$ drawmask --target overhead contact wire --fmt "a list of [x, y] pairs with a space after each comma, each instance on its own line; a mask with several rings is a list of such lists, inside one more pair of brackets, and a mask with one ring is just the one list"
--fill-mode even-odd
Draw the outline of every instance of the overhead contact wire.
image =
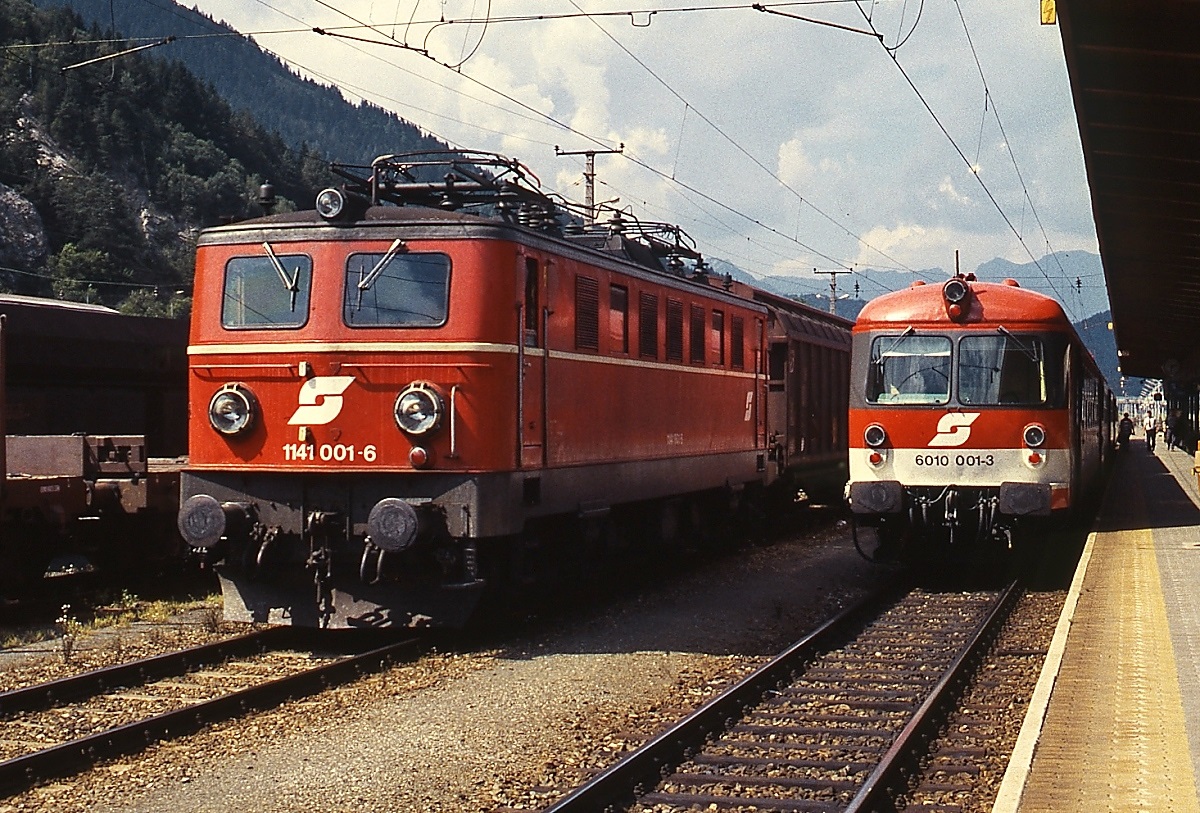
[[[884, 49], [901, 75], [933, 119], [936, 124], [975, 179], [989, 200], [1032, 261], [1041, 272], [1063, 306], [1069, 310], [1073, 319], [1076, 317], [1068, 302], [1042, 267], [1005, 211], [964, 152], [900, 62], [895, 51], [885, 45]], [[860, 2], [858, 10], [866, 17]]]

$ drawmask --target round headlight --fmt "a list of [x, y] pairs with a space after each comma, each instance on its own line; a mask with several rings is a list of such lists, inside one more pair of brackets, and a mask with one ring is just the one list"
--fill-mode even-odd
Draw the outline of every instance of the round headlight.
[[877, 424], [870, 424], [864, 431], [864, 441], [870, 447], [877, 448], [883, 445], [887, 439], [887, 433], [881, 425]]
[[1039, 447], [1045, 442], [1046, 438], [1045, 430], [1040, 424], [1031, 424], [1024, 428], [1024, 440], [1027, 446], [1032, 447]]
[[953, 304], [960, 304], [968, 297], [969, 289], [965, 281], [958, 278], [952, 278], [943, 285], [943, 295], [947, 302]]
[[335, 219], [344, 211], [346, 201], [344, 195], [339, 189], [327, 188], [320, 192], [316, 198], [315, 207], [318, 214], [325, 219]]
[[252, 392], [245, 385], [235, 383], [226, 385], [216, 392], [210, 401], [208, 412], [211, 425], [219, 433], [229, 436], [237, 435], [248, 431], [252, 428], [258, 411], [257, 402]]
[[409, 435], [423, 435], [436, 429], [440, 424], [444, 409], [442, 397], [430, 384], [423, 382], [414, 382], [400, 392], [396, 400], [394, 409], [395, 419], [400, 429]]

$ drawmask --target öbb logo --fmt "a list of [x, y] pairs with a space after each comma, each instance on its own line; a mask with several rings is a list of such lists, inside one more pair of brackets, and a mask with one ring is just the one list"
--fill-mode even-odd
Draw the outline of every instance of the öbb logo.
[[947, 413], [940, 418], [937, 427], [937, 434], [926, 444], [931, 447], [956, 447], [964, 445], [970, 436], [970, 427], [981, 413]]
[[301, 386], [298, 397], [299, 407], [288, 421], [288, 425], [325, 425], [334, 420], [341, 412], [344, 402], [343, 394], [354, 381], [354, 376], [325, 376], [309, 379]]

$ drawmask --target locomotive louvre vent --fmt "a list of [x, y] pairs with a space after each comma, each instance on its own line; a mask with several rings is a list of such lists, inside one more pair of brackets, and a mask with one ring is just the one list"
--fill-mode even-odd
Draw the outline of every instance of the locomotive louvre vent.
[[683, 362], [683, 340], [684, 328], [683, 303], [679, 300], [668, 298], [667, 303], [667, 322], [666, 341], [667, 361]]
[[658, 296], [642, 291], [639, 296], [639, 354], [643, 357], [656, 359], [658, 355]]
[[575, 349], [598, 351], [599, 347], [599, 285], [595, 278], [577, 275], [575, 279]]

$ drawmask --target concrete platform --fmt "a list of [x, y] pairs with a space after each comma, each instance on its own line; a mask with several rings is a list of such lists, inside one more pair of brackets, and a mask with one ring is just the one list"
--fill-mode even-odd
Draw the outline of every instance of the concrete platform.
[[1197, 789], [1200, 772], [1200, 500], [1192, 455], [1160, 445], [1153, 454], [1137, 439], [1118, 462], [1107, 489], [1096, 528], [1087, 541], [1038, 686], [993, 809], [994, 813], [1139, 811], [1200, 813]]

